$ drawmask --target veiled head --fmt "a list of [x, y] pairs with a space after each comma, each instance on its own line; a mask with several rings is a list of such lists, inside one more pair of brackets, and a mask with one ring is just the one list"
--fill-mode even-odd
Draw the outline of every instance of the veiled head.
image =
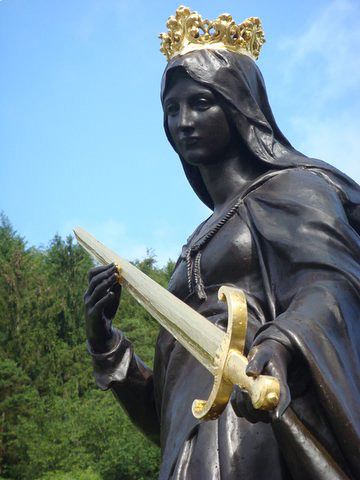
[[212, 208], [212, 201], [203, 183], [198, 167], [185, 160], [179, 147], [174, 141], [170, 129], [172, 125], [165, 104], [168, 97], [168, 92], [179, 82], [187, 76], [194, 82], [212, 93], [221, 106], [232, 128], [232, 143], [241, 141], [252, 154], [255, 160], [268, 164], [268, 169], [273, 168], [279, 164], [274, 157], [274, 143], [278, 143], [282, 149], [288, 148], [289, 144], [278, 128], [272, 114], [262, 76], [254, 61], [247, 56], [223, 50], [219, 51], [205, 49], [178, 56], [169, 61], [162, 78], [161, 95], [164, 111], [164, 126], [168, 139], [179, 154], [187, 177], [194, 190], [205, 204]]
[[215, 163], [231, 154], [236, 142], [234, 132], [226, 108], [224, 100], [210, 88], [192, 79], [183, 68], [179, 67], [171, 70], [163, 100], [164, 111], [168, 132], [173, 146], [182, 159], [189, 165], [198, 166]]
[[[222, 106], [227, 115], [233, 130], [233, 135], [248, 149], [255, 161], [260, 162], [263, 170], [270, 170], [296, 167], [300, 165], [306, 166], [323, 165], [323, 162], [308, 158], [295, 150], [281, 132], [276, 123], [269, 104], [266, 89], [262, 75], [254, 61], [247, 56], [225, 50], [212, 50], [204, 49], [191, 52], [185, 55], [178, 55], [169, 61], [163, 75], [161, 89], [161, 97], [163, 104], [169, 88], [176, 78], [175, 72], [180, 69], [196, 83], [208, 89], [219, 99], [223, 102]], [[202, 201], [212, 209], [213, 203], [202, 180], [198, 167], [185, 161], [180, 151], [178, 151], [186, 175], [193, 188]], [[164, 109], [164, 127], [170, 143], [176, 148], [169, 129], [168, 116]]]

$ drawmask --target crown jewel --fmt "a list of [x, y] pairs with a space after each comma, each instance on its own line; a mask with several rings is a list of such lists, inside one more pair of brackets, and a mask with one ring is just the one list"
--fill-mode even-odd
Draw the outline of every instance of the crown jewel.
[[180, 6], [176, 11], [176, 16], [170, 16], [167, 22], [168, 33], [160, 33], [161, 45], [160, 51], [170, 60], [174, 56], [179, 54], [182, 55], [190, 51], [204, 48], [221, 49], [226, 49], [235, 52], [245, 54], [256, 60], [259, 56], [260, 50], [265, 40], [264, 34], [260, 19], [256, 17], [251, 17], [237, 25], [230, 15], [225, 13], [220, 15], [215, 21], [203, 20], [200, 14], [184, 6]]

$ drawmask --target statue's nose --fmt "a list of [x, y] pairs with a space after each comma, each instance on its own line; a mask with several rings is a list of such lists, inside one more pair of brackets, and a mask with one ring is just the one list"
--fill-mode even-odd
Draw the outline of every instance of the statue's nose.
[[188, 129], [190, 128], [194, 128], [194, 117], [192, 109], [187, 105], [181, 105], [180, 108], [178, 118], [178, 126], [180, 130]]

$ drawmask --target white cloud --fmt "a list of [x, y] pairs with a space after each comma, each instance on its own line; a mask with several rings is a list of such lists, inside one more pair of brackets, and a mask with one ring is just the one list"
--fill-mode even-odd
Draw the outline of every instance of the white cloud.
[[282, 40], [281, 68], [284, 74], [279, 80], [278, 91], [288, 98], [297, 114], [289, 118], [290, 137], [297, 149], [310, 156], [320, 158], [333, 164], [359, 182], [360, 178], [359, 160], [360, 144], [360, 121], [358, 112], [360, 111], [360, 97], [358, 91], [360, 80], [360, 4], [352, 0], [332, 0], [319, 15], [313, 17], [301, 35], [293, 35]]
[[294, 35], [290, 38], [283, 39], [281, 46], [285, 53], [286, 65], [284, 70], [286, 78], [289, 81], [293, 75], [298, 75], [306, 65], [307, 76], [304, 81], [312, 81], [307, 69], [313, 67], [315, 77], [319, 78], [319, 67], [321, 76], [324, 81], [322, 87], [318, 92], [317, 103], [343, 95], [344, 91], [358, 86], [360, 81], [360, 57], [358, 53], [360, 45], [360, 11], [358, 2], [351, 0], [335, 0], [330, 2], [320, 15], [316, 16], [301, 36]]
[[296, 146], [298, 149], [308, 156], [322, 159], [335, 166], [351, 177], [360, 184], [359, 152], [360, 152], [360, 120], [354, 121], [355, 113], [350, 110], [343, 110], [337, 117], [321, 118], [319, 116], [297, 117], [293, 117], [291, 121], [294, 129], [298, 131], [298, 140]]

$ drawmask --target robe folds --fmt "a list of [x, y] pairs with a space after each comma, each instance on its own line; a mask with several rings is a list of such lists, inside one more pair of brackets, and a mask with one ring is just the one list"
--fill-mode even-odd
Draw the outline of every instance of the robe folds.
[[[252, 423], [237, 417], [230, 403], [218, 420], [200, 423], [192, 417], [191, 404], [195, 398], [207, 398], [212, 385], [211, 375], [164, 330], [160, 331], [155, 350], [154, 372], [148, 369], [134, 353], [130, 343], [120, 332], [116, 347], [108, 354], [93, 354], [95, 377], [101, 389], [111, 388], [135, 424], [153, 439], [159, 440], [162, 450], [161, 479], [211, 480], [215, 479], [298, 480], [359, 479], [360, 475], [360, 242], [356, 223], [351, 214], [355, 209], [350, 200], [357, 186], [347, 187], [347, 179], [336, 182], [327, 169], [316, 166], [301, 166], [272, 170], [257, 179], [232, 202], [240, 201], [237, 213], [220, 229], [203, 250], [201, 260], [201, 273], [207, 297], [204, 301], [188, 290], [184, 255], [179, 258], [168, 289], [221, 328], [226, 328], [227, 308], [217, 300], [217, 290], [223, 284], [243, 288], [247, 298], [249, 314], [246, 350], [268, 338], [281, 342], [289, 349], [292, 358], [287, 379], [293, 401], [278, 423]], [[200, 240], [212, 226], [211, 219], [199, 227], [188, 241], [188, 247]]]

